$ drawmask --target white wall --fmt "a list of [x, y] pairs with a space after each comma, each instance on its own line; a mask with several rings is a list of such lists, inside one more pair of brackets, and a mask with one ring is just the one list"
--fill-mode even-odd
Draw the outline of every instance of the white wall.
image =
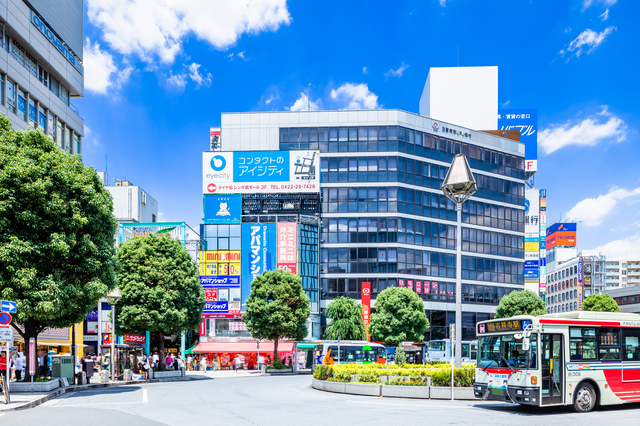
[[497, 130], [498, 100], [498, 67], [493, 65], [488, 67], [461, 67], [431, 68], [420, 101], [420, 115], [426, 116], [476, 130]]
[[143, 200], [143, 190], [138, 186], [108, 186], [107, 189], [111, 194], [113, 198], [113, 212], [118, 221], [125, 222], [152, 222], [154, 214], [157, 222], [158, 205], [157, 201], [147, 193], [146, 196], [146, 204], [142, 204]]

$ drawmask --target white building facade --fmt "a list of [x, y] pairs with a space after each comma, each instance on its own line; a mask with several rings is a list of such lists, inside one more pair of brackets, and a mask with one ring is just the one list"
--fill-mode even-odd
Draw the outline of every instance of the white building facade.
[[54, 140], [60, 149], [73, 154], [80, 154], [84, 132], [84, 120], [80, 117], [79, 112], [71, 103], [71, 99], [84, 96], [84, 71], [82, 63], [83, 49], [83, 0], [2, 0], [0, 4], [0, 23], [2, 27], [2, 38], [0, 45], [0, 112], [10, 118], [14, 129], [40, 129]]

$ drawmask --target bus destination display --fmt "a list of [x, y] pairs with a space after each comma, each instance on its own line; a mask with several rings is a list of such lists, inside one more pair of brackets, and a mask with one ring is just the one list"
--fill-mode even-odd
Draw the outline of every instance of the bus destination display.
[[530, 323], [530, 321], [511, 320], [507, 321], [499, 321], [482, 324], [478, 325], [478, 334], [500, 332], [516, 331], [520, 331], [527, 327]]

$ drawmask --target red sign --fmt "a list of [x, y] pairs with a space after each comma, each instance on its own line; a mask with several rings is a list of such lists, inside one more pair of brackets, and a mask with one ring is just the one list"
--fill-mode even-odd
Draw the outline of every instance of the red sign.
[[546, 237], [546, 246], [548, 250], [556, 246], [576, 246], [576, 231], [556, 231]]
[[131, 343], [146, 343], [146, 336], [144, 335], [134, 335], [126, 334], [124, 338], [124, 342]]
[[408, 289], [413, 291], [413, 280], [407, 280], [407, 287]]
[[283, 222], [277, 223], [277, 269], [281, 269], [292, 273], [293, 274], [297, 274], [297, 223]]
[[103, 340], [102, 344], [104, 345], [111, 344], [111, 335], [110, 333], [108, 334], [103, 334]]
[[370, 323], [371, 294], [371, 282], [364, 282], [363, 281], [361, 291], [362, 315], [364, 325], [367, 330], [367, 340], [370, 340], [370, 336], [368, 331], [368, 327]]
[[404, 279], [400, 279], [398, 281], [399, 283], [399, 287], [404, 288], [405, 286], [405, 281]]
[[235, 319], [242, 318], [242, 314], [205, 314], [201, 316], [203, 317], [201, 318], [210, 319]]
[[415, 289], [416, 293], [422, 293], [422, 282], [418, 280], [417, 279]]
[[204, 337], [206, 334], [206, 328], [205, 321], [204, 318], [200, 325], [200, 331], [199, 335]]
[[0, 325], [6, 325], [10, 324], [12, 320], [12, 316], [9, 313], [5, 312], [1, 312], [0, 315]]
[[206, 301], [217, 301], [217, 293], [218, 289], [205, 289], [205, 293]]
[[426, 294], [430, 294], [430, 282], [426, 281], [425, 281], [423, 286], [424, 288], [424, 293]]
[[216, 191], [217, 188], [215, 184], [211, 183], [207, 186], [207, 190], [212, 193]]

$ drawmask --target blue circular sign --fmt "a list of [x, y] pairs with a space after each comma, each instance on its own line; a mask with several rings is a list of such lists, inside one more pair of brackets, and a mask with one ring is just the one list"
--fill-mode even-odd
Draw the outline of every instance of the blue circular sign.
[[3, 313], [0, 313], [0, 325], [6, 325], [11, 323], [12, 318], [10, 314], [5, 312], [1, 312]]
[[525, 212], [526, 214], [529, 210], [530, 206], [530, 201], [527, 199], [525, 199]]
[[214, 171], [219, 171], [223, 170], [226, 166], [226, 161], [224, 157], [220, 155], [217, 155], [212, 158], [210, 163], [211, 167]]

